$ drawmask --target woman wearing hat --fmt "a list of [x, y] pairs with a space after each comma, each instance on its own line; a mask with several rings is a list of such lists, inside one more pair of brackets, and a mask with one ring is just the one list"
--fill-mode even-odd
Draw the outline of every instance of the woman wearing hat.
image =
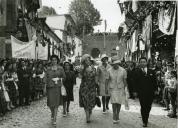
[[95, 78], [96, 74], [95, 69], [90, 66], [91, 60], [91, 59], [90, 55], [86, 54], [82, 56], [81, 62], [83, 66], [83, 68], [81, 70], [80, 74], [82, 81], [81, 79], [81, 83], [79, 91], [79, 101], [80, 107], [83, 107], [85, 111], [86, 115], [86, 122], [89, 123], [90, 123], [90, 118], [92, 111], [92, 110], [95, 106], [96, 90], [96, 85]]
[[126, 83], [127, 75], [126, 70], [123, 68], [119, 66], [120, 61], [118, 60], [117, 56], [114, 56], [112, 59], [112, 67], [108, 70], [109, 76], [108, 82], [109, 86], [109, 90], [111, 98], [111, 102], [113, 110], [113, 123], [117, 123], [119, 120], [119, 115], [121, 107], [121, 103], [122, 105], [125, 101], [125, 89], [127, 86], [127, 81]]
[[108, 105], [109, 103], [110, 97], [108, 93], [107, 92], [106, 80], [107, 80], [109, 76], [108, 71], [109, 68], [110, 70], [111, 66], [107, 63], [108, 59], [108, 56], [105, 54], [104, 53], [101, 57], [102, 65], [100, 65], [97, 69], [97, 82], [99, 86], [99, 95], [102, 96], [103, 114], [104, 113], [106, 112], [106, 108], [108, 111], [109, 107]]
[[57, 55], [52, 55], [50, 58], [51, 62], [51, 66], [49, 67], [48, 68], [46, 73], [47, 93], [47, 106], [50, 108], [51, 112], [51, 120], [53, 125], [57, 125], [56, 124], [57, 113], [59, 105], [62, 105], [63, 104], [61, 90], [61, 86], [62, 86], [61, 82], [65, 80], [66, 77], [64, 71], [62, 67], [58, 65], [59, 59]]

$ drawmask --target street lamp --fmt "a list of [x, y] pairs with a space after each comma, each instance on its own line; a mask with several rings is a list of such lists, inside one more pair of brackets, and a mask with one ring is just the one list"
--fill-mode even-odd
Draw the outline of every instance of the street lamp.
[[119, 46], [116, 46], [117, 56], [119, 56], [119, 48], [120, 50]]

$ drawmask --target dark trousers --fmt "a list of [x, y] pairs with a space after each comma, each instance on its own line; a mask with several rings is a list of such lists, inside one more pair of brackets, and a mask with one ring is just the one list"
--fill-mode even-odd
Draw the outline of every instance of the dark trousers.
[[139, 98], [140, 103], [141, 107], [141, 114], [143, 123], [147, 124], [148, 122], [149, 114], [151, 110], [152, 105], [154, 97], [155, 96], [151, 93], [149, 94], [140, 94], [138, 98]]
[[[21, 84], [19, 88], [19, 103], [20, 105], [24, 105], [24, 102], [27, 106], [29, 104], [30, 92], [30, 86], [27, 82], [26, 84]], [[25, 99], [25, 103], [24, 101]]]
[[177, 92], [169, 92], [169, 97], [171, 102], [172, 108], [172, 114], [175, 115], [176, 115], [176, 102]]
[[5, 96], [3, 96], [3, 92], [4, 91], [0, 90], [0, 115], [3, 114], [4, 116], [5, 112], [5, 107], [6, 109], [5, 101], [3, 97]]

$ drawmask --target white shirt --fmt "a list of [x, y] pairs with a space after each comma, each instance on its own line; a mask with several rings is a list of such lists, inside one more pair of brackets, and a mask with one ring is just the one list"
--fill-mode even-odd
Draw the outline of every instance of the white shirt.
[[142, 71], [144, 71], [147, 75], [147, 69], [148, 71], [147, 67], [143, 68], [142, 67]]

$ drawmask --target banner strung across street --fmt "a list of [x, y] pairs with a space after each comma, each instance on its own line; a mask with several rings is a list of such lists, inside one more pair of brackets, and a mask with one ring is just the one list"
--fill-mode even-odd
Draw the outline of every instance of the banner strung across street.
[[22, 58], [35, 59], [35, 47], [36, 43], [34, 41], [26, 42], [19, 41], [19, 40], [12, 36], [11, 36], [12, 52], [12, 57], [15, 58]]

